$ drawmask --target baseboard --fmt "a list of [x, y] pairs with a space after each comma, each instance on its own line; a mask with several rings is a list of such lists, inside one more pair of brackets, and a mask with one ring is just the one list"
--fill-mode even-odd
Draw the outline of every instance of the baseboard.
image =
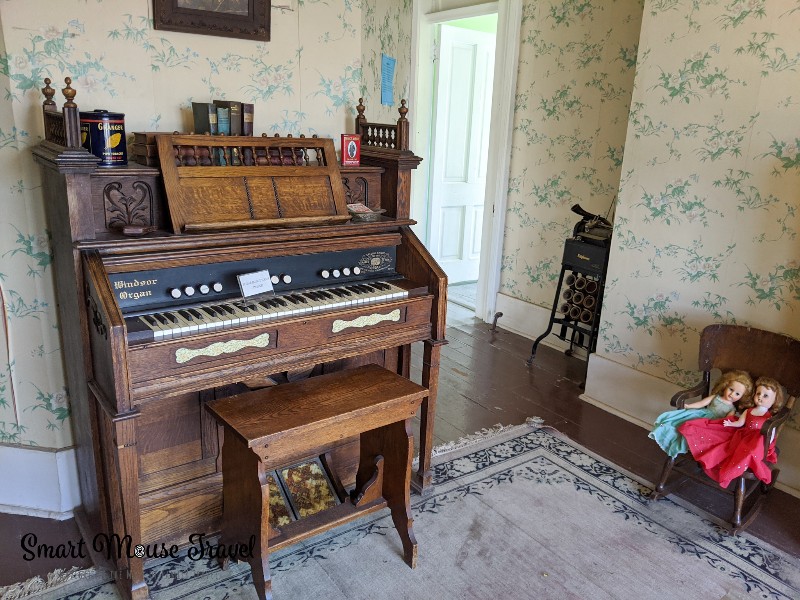
[[[502, 316], [498, 320], [498, 327], [533, 340], [539, 337], [547, 328], [551, 314], [551, 309], [532, 304], [503, 294], [497, 294], [496, 301], [496, 312], [502, 312]], [[561, 350], [569, 349], [568, 343], [551, 334], [542, 340], [542, 344]]]
[[[670, 409], [669, 399], [682, 388], [674, 384], [593, 353], [589, 359], [585, 392], [580, 396], [583, 400], [639, 426], [649, 431], [656, 417], [663, 412]], [[784, 426], [780, 440], [781, 459], [780, 463], [781, 473], [775, 487], [796, 497], [800, 497], [800, 431]]]
[[74, 509], [80, 504], [80, 497], [75, 452], [74, 448], [59, 450], [34, 449], [15, 446], [0, 446], [0, 480], [3, 484], [0, 488], [0, 512], [61, 520], [72, 518]]

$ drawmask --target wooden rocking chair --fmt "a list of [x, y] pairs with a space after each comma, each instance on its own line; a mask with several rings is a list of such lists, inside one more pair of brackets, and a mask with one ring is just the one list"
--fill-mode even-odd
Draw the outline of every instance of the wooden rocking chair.
[[[763, 437], [766, 457], [769, 445], [776, 440], [785, 422], [789, 419], [796, 396], [800, 395], [800, 340], [784, 335], [748, 327], [729, 325], [710, 325], [703, 330], [700, 341], [699, 368], [703, 373], [703, 381], [692, 388], [675, 394], [669, 403], [676, 408], [683, 408], [687, 401], [709, 395], [712, 370], [718, 369], [724, 372], [736, 369], [747, 371], [754, 380], [763, 376], [774, 378], [784, 386], [786, 391], [786, 402], [764, 425], [761, 431]], [[650, 496], [651, 501], [667, 495], [688, 478], [713, 487], [729, 496], [733, 494], [733, 513], [728, 523], [730, 533], [735, 534], [741, 531], [753, 521], [768, 493], [775, 485], [779, 472], [777, 464], [767, 463], [772, 473], [771, 483], [765, 484], [748, 471], [732, 481], [725, 491], [705, 473], [689, 452], [677, 457], [667, 457], [660, 479]], [[681, 476], [672, 478], [668, 486], [667, 482], [674, 473]]]

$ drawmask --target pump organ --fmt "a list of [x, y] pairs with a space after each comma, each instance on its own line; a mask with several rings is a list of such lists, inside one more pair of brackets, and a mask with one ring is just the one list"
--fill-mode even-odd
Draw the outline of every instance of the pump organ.
[[[42, 172], [48, 221], [53, 238], [55, 274], [62, 338], [77, 448], [82, 506], [77, 513], [84, 536], [102, 532], [131, 536], [132, 544], [186, 544], [190, 534], [218, 532], [221, 514], [220, 430], [203, 408], [204, 402], [266, 382], [266, 376], [289, 379], [376, 363], [409, 377], [411, 343], [423, 342], [423, 384], [431, 392], [420, 413], [420, 465], [413, 484], [422, 491], [431, 486], [430, 462], [440, 347], [444, 344], [446, 277], [409, 228], [410, 173], [421, 160], [407, 149], [408, 124], [404, 102], [396, 126], [368, 123], [359, 104], [356, 128], [363, 138], [362, 167], [338, 168], [331, 141], [314, 138], [229, 138], [172, 134], [157, 137], [162, 169], [133, 164], [105, 169], [81, 147], [75, 92], [67, 79], [62, 110], [57, 109], [48, 79], [44, 91], [45, 140], [33, 150]], [[347, 486], [354, 480], [358, 440], [347, 440], [341, 446], [317, 448]], [[147, 597], [142, 560], [123, 556], [116, 561], [121, 591], [129, 598]], [[238, 276], [268, 271], [274, 293], [242, 299]], [[356, 200], [387, 213], [375, 222], [350, 222], [345, 203]], [[228, 162], [218, 166], [212, 156], [227, 151]]]

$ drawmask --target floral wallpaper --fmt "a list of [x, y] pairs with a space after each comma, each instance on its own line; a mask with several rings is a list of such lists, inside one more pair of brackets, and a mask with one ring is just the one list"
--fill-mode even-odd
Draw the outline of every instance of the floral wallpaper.
[[[553, 0], [525, 3], [502, 275], [502, 293], [550, 309], [560, 268], [562, 244], [576, 220], [568, 208], [577, 201], [591, 212], [604, 214], [616, 195], [615, 226], [597, 356], [636, 372], [637, 387], [645, 375], [681, 386], [695, 383], [699, 334], [708, 323], [745, 324], [800, 337], [800, 253], [798, 249], [800, 170], [800, 8], [796, 2], [756, 0], [658, 0], [636, 1]], [[606, 383], [588, 380], [587, 396], [614, 396]], [[649, 409], [644, 400], [630, 415], [643, 420]], [[795, 414], [793, 428], [800, 430], [800, 418]]]
[[577, 217], [569, 209], [576, 202], [591, 213], [607, 214], [617, 194], [635, 69], [642, 8], [642, 0], [529, 0], [524, 3], [516, 98], [511, 166], [501, 282], [501, 293], [541, 306], [551, 308], [560, 271], [564, 238], [570, 236]]
[[[409, 99], [411, 71], [411, 52], [412, 0], [370, 0], [362, 2], [362, 30], [363, 92], [367, 109], [366, 116], [374, 122], [389, 123], [396, 122], [399, 117], [397, 110], [401, 99]], [[381, 105], [381, 57], [382, 53], [396, 59], [394, 84], [393, 105]], [[409, 107], [409, 118], [413, 118], [414, 107]]]
[[[33, 163], [30, 149], [42, 139], [41, 109], [43, 78], [50, 77], [60, 89], [64, 76], [72, 76], [78, 107], [87, 110], [102, 108], [125, 114], [126, 132], [191, 130], [191, 102], [218, 99], [244, 100], [255, 104], [255, 133], [317, 134], [338, 139], [341, 132], [352, 132], [357, 98], [365, 97], [366, 115], [373, 120], [396, 120], [399, 100], [408, 94], [410, 65], [411, 0], [283, 0], [272, 3], [272, 38], [269, 43], [153, 30], [151, 0], [6, 0], [0, 4], [0, 82], [5, 100], [0, 104], [0, 295], [0, 443], [56, 448], [72, 445], [70, 412], [61, 356], [48, 231], [46, 227], [38, 166]], [[396, 57], [394, 106], [380, 106], [380, 53]]]
[[800, 337], [800, 248], [798, 239], [800, 190], [800, 7], [796, 2], [756, 0], [697, 1], [687, 0], [650, 0], [645, 3], [640, 47], [623, 161], [613, 247], [609, 263], [609, 285], [606, 292], [599, 355], [639, 371], [682, 385], [695, 383], [698, 340], [701, 329], [712, 322], [749, 325]]
[[[551, 307], [564, 242], [577, 219], [568, 209], [576, 202], [591, 212], [606, 214], [616, 196], [615, 228], [598, 356], [637, 372], [677, 384], [694, 383], [697, 342], [701, 328], [712, 321], [748, 324], [800, 336], [800, 265], [797, 210], [800, 185], [800, 7], [787, 0], [526, 0], [524, 4], [501, 293], [545, 308]], [[73, 78], [79, 106], [125, 112], [127, 131], [190, 129], [190, 102], [216, 98], [239, 99], [255, 103], [255, 132], [330, 135], [351, 131], [357, 97], [364, 97], [368, 118], [383, 121], [396, 120], [399, 100], [409, 95], [412, 0], [283, 0], [272, 4], [272, 40], [268, 43], [152, 30], [150, 0], [6, 0], [0, 4], [0, 83], [4, 91], [0, 121], [0, 443], [62, 448], [71, 445], [69, 403], [60, 354], [50, 252], [38, 174], [29, 150], [41, 139], [40, 88], [46, 75], [59, 84], [67, 74]], [[397, 58], [393, 106], [380, 106], [380, 53]]]

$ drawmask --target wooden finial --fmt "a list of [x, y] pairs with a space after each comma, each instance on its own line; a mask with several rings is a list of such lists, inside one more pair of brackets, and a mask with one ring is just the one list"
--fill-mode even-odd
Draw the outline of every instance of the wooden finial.
[[41, 90], [46, 99], [43, 103], [44, 106], [52, 106], [56, 104], [53, 99], [56, 90], [50, 86], [51, 82], [50, 78], [44, 78], [45, 86]]
[[406, 151], [409, 149], [410, 124], [405, 115], [407, 114], [408, 110], [405, 99], [401, 99], [401, 105], [398, 110], [400, 117], [397, 122], [397, 150]]
[[406, 101], [405, 99], [401, 99], [401, 105], [398, 109], [399, 115], [400, 113], [400, 120], [406, 120], [406, 114], [408, 113], [408, 109], [406, 106]]
[[363, 104], [363, 98], [359, 98], [359, 103], [356, 107], [357, 113], [358, 113], [355, 119], [355, 133], [363, 136], [363, 131], [367, 125], [367, 120], [364, 114], [365, 108]]
[[70, 77], [66, 77], [64, 81], [65, 81], [66, 87], [62, 89], [62, 93], [66, 100], [63, 107], [75, 108], [78, 106], [73, 101], [77, 92], [71, 86], [72, 81]]

